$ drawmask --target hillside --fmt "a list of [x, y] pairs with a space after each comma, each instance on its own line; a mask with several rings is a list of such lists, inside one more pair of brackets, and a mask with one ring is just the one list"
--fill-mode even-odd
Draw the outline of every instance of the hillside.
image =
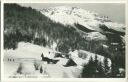
[[110, 58], [114, 63], [118, 65], [118, 67], [121, 67], [125, 68], [125, 44], [124, 40], [125, 30], [124, 26], [122, 24], [114, 23], [112, 21], [105, 17], [100, 17], [97, 13], [93, 13], [89, 11], [85, 11], [85, 10], [74, 7], [58, 7], [46, 9], [41, 9], [43, 10], [39, 11], [30, 7], [22, 7], [16, 4], [5, 4], [4, 7], [4, 48], [7, 49], [16, 49], [19, 42], [24, 41], [22, 42], [27, 42], [41, 46], [48, 47], [54, 50], [61, 52], [68, 53], [70, 49], [75, 50], [84, 50], [97, 54]]

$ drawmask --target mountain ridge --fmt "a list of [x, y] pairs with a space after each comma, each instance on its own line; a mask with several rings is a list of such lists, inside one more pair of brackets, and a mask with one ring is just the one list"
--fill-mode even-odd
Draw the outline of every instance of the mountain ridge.
[[56, 6], [58, 7], [47, 8], [41, 9], [40, 12], [51, 19], [52, 20], [56, 22], [58, 22], [65, 25], [69, 25], [74, 26], [74, 24], [78, 24], [77, 23], [84, 26], [85, 27], [91, 30], [95, 30], [98, 31], [103, 30], [99, 28], [99, 25], [104, 25], [108, 27], [110, 29], [112, 29], [116, 31], [124, 32], [125, 28], [126, 27], [122, 24], [118, 24], [120, 23], [113, 22], [106, 16], [101, 16], [97, 13], [90, 11], [85, 10], [77, 7], [63, 6]]

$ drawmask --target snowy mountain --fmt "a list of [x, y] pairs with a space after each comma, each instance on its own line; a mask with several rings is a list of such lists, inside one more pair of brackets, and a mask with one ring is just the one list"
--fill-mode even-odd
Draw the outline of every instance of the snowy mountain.
[[[110, 75], [106, 76], [107, 71], [103, 73], [104, 70], [112, 70], [112, 73], [114, 72], [113, 70], [117, 70], [120, 68], [125, 68], [125, 26], [122, 24], [117, 23], [113, 22], [106, 16], [101, 16], [97, 13], [88, 11], [80, 8], [74, 7], [61, 6], [55, 7], [46, 8], [41, 10], [32, 9], [31, 7], [23, 7], [19, 5], [15, 4], [5, 4], [4, 11], [4, 47], [4, 52], [5, 72], [7, 75], [12, 73], [17, 70], [24, 74], [31, 72], [31, 68], [35, 74], [39, 75], [42, 74], [38, 71], [40, 70], [34, 70], [38, 68], [36, 68], [35, 63], [40, 65], [40, 69], [46, 67], [46, 72], [50, 74], [52, 78], [53, 77], [79, 77], [79, 75], [81, 75], [81, 71], [82, 72], [86, 74], [82, 69], [84, 68], [87, 73], [88, 73], [91, 68], [94, 72], [92, 75], [98, 71], [101, 75], [97, 77], [107, 77]], [[42, 56], [42, 52], [45, 58], [46, 58], [47, 62], [43, 60]], [[29, 62], [30, 65], [26, 65], [29, 64], [25, 62]], [[95, 70], [93, 68], [99, 68]], [[104, 76], [101, 74], [105, 74], [105, 76]], [[57, 62], [53, 62], [56, 61], [57, 59]], [[19, 69], [22, 68], [23, 66], [23, 69]], [[103, 71], [102, 69], [103, 66]], [[11, 71], [9, 70], [12, 69]], [[88, 76], [91, 77], [93, 76]]]
[[113, 22], [106, 16], [101, 16], [97, 13], [85, 10], [77, 7], [61, 6], [56, 6], [58, 7], [54, 7], [46, 8], [41, 10], [41, 13], [48, 17], [52, 20], [56, 22], [58, 22], [65, 25], [70, 25], [75, 26], [75, 24], [79, 24], [91, 30], [100, 31], [102, 31], [102, 29], [98, 27], [101, 25], [105, 25], [108, 29], [112, 29], [116, 31], [123, 32], [125, 32], [125, 26], [122, 24], [117, 23]]

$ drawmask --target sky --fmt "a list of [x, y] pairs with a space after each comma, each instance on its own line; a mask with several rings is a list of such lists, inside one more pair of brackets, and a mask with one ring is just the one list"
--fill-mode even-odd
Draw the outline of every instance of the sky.
[[104, 16], [108, 16], [109, 18], [110, 19], [114, 22], [121, 23], [125, 24], [125, 4], [121, 3], [22, 3], [19, 5], [27, 7], [31, 7], [35, 9], [41, 9], [51, 7], [62, 6], [66, 6], [77, 7], [82, 8], [86, 10], [92, 11], [98, 13], [100, 15]]

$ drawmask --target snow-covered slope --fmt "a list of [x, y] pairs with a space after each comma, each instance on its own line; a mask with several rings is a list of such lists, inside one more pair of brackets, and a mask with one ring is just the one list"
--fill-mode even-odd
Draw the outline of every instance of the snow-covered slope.
[[92, 12], [79, 8], [75, 7], [63, 6], [59, 6], [57, 7], [53, 7], [42, 9], [41, 12], [43, 14], [50, 18], [52, 20], [56, 22], [62, 23], [62, 24], [66, 25], [70, 25], [74, 26], [74, 24], [78, 24], [82, 25], [87, 28], [91, 30], [100, 31], [102, 30], [99, 27], [99, 25], [106, 25], [109, 29], [113, 29], [117, 31], [124, 32], [125, 30], [124, 28], [126, 27], [122, 24], [119, 24], [111, 21], [108, 17], [104, 16], [100, 16], [100, 15], [94, 12]]
[[[9, 59], [15, 59], [13, 60], [20, 59], [30, 59], [41, 60], [41, 54], [43, 53], [45, 57], [51, 58], [52, 59], [56, 59], [60, 61], [56, 64], [61, 65], [65, 65], [67, 63], [68, 59], [64, 58], [54, 58], [56, 51], [54, 51], [51, 49], [44, 47], [40, 47], [40, 46], [29, 43], [20, 42], [18, 48], [15, 50], [5, 50], [4, 55], [5, 53], [4, 58], [4, 60], [7, 61], [9, 57]], [[76, 50], [72, 52], [69, 52], [70, 55], [71, 53], [71, 57], [77, 64], [78, 65], [80, 66], [89, 62], [90, 57], [95, 58], [95, 56], [96, 54], [83, 50]], [[97, 54], [98, 60], [102, 62], [103, 64], [104, 58], [104, 57]], [[111, 61], [109, 58], [108, 62], [109, 60], [109, 66], [111, 66]], [[18, 60], [19, 62], [21, 61], [19, 60]], [[50, 55], [49, 53], [50, 51]], [[85, 58], [82, 58], [83, 57]]]
[[[94, 61], [96, 55], [97, 55], [97, 59], [100, 63], [101, 61], [103, 66], [104, 64], [104, 58], [106, 57], [96, 54], [83, 50], [76, 50], [72, 52], [70, 52], [71, 56], [71, 58], [78, 64], [76, 65], [81, 65], [81, 66], [88, 63], [91, 57], [93, 58]], [[112, 60], [108, 59], [108, 64], [109, 68], [111, 65], [111, 61]]]
[[6, 58], [15, 58], [13, 59], [20, 58], [33, 58], [37, 60], [41, 60], [41, 54], [43, 53], [45, 57], [52, 58], [54, 57], [54, 53], [56, 53], [54, 51], [48, 48], [39, 46], [38, 45], [34, 45], [30, 43], [27, 43], [21, 42], [18, 44], [18, 48], [15, 50], [10, 50], [12, 49], [6, 50], [4, 51], [5, 57]]
[[107, 37], [104, 35], [98, 32], [89, 32], [91, 33], [87, 33], [87, 37], [85, 37], [89, 40], [98, 40], [96, 41], [101, 40], [105, 40], [103, 41], [107, 40]]
[[[5, 50], [4, 53], [4, 61], [5, 65], [4, 65], [6, 70], [5, 72], [6, 76], [11, 76], [9, 75], [17, 74], [16, 72], [18, 68], [18, 67], [20, 64], [21, 63], [22, 68], [21, 72], [24, 74], [29, 74], [29, 73], [31, 74], [40, 76], [41, 74], [40, 75], [39, 71], [34, 70], [34, 65], [33, 65], [34, 63], [33, 62], [28, 60], [28, 59], [33, 58], [37, 61], [39, 61], [38, 63], [40, 62], [43, 68], [45, 68], [46, 73], [48, 73], [49, 77], [54, 78], [62, 78], [62, 77], [66, 78], [73, 77], [71, 78], [75, 77], [79, 77], [80, 73], [81, 75], [82, 68], [81, 66], [73, 67], [66, 67], [62, 66], [65, 65], [67, 63], [68, 59], [64, 58], [56, 58], [60, 60], [57, 64], [45, 64], [41, 61], [38, 60], [41, 60], [41, 57], [40, 57], [43, 51], [44, 56], [49, 58], [53, 58], [54, 54], [49, 54], [49, 52], [54, 52], [52, 53], [56, 52], [48, 48], [44, 47], [40, 47], [40, 46], [29, 43], [20, 42], [18, 45], [18, 48], [15, 50]], [[23, 58], [27, 60], [28, 61], [21, 61], [19, 60]], [[11, 61], [8, 61], [8, 59], [11, 59]], [[12, 69], [11, 71], [8, 69]], [[18, 59], [17, 61], [15, 60]], [[14, 62], [13, 60], [14, 58]]]

